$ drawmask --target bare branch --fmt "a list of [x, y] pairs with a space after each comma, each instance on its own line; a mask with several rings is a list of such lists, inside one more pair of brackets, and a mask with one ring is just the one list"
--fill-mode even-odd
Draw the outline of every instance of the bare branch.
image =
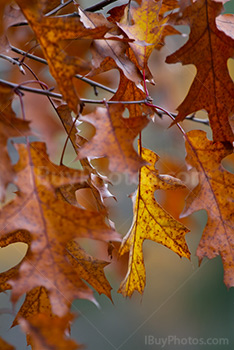
[[[15, 89], [28, 92], [35, 93], [51, 97], [59, 100], [63, 99], [62, 95], [58, 93], [51, 92], [50, 88], [49, 90], [43, 90], [26, 86], [22, 85], [28, 83], [26, 82], [25, 82], [21, 84], [16, 84], [2, 79], [0, 79], [0, 83], [4, 84], [14, 89]], [[85, 99], [81, 98], [80, 100], [82, 103], [99, 104], [106, 104], [104, 103], [113, 104], [141, 104], [146, 102], [146, 100], [132, 101], [111, 101], [99, 100]]]
[[116, 0], [103, 0], [105, 1], [101, 1], [101, 2], [90, 7], [85, 9], [85, 11], [93, 12], [103, 9], [103, 7], [107, 6], [112, 3], [118, 1]]
[[20, 72], [25, 75], [26, 74], [24, 68], [23, 70], [22, 64], [18, 59], [12, 58], [12, 57], [1, 54], [0, 53], [0, 58], [4, 59], [5, 60], [6, 60], [14, 65], [18, 65]]
[[61, 4], [49, 12], [44, 15], [47, 16], [47, 17], [52, 15], [59, 11], [60, 10], [68, 5], [73, 2], [73, 0], [69, 0], [66, 2]]
[[[203, 119], [197, 118], [196, 119], [195, 114], [193, 114], [191, 115], [186, 117], [185, 120], [188, 120], [203, 124], [209, 126], [209, 120], [207, 119]], [[165, 113], [162, 111], [158, 109], [156, 109], [156, 111], [158, 115], [158, 116], [162, 118], [166, 113]], [[170, 115], [172, 115], [175, 119], [177, 115], [173, 113], [170, 113]]]

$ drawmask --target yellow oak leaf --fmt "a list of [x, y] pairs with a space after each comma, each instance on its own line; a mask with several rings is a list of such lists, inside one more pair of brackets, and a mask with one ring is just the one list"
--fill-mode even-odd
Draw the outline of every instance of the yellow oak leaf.
[[149, 57], [154, 49], [160, 41], [161, 36], [164, 28], [164, 25], [167, 21], [167, 19], [163, 19], [159, 20], [159, 13], [161, 4], [159, 1], [149, 0], [144, 0], [139, 7], [135, 7], [131, 6], [130, 11], [134, 24], [132, 25], [121, 23], [121, 21], [119, 25], [123, 31], [127, 34], [130, 39], [134, 39], [134, 42], [129, 44], [136, 56], [138, 63], [142, 69], [145, 69], [147, 73], [146, 77], [152, 81], [152, 78], [147, 65]]
[[140, 149], [140, 153], [143, 159], [149, 164], [142, 167], [139, 174], [139, 187], [132, 197], [134, 208], [134, 216], [132, 225], [129, 231], [123, 241], [118, 254], [122, 255], [129, 252], [129, 261], [127, 273], [119, 288], [118, 292], [126, 296], [131, 296], [135, 289], [142, 294], [146, 283], [146, 276], [143, 255], [143, 243], [146, 238], [161, 244], [167, 247], [182, 257], [190, 258], [190, 254], [184, 236], [189, 231], [184, 225], [177, 221], [158, 204], [154, 197], [154, 192], [159, 189], [163, 190], [180, 188], [183, 185], [181, 181], [170, 176], [159, 175], [158, 171], [154, 167], [159, 158], [155, 153], [150, 150], [144, 148]]
[[229, 287], [234, 287], [234, 240], [233, 236], [234, 228], [234, 176], [222, 167], [221, 163], [222, 159], [233, 152], [231, 145], [229, 143], [213, 142], [207, 139], [205, 131], [196, 130], [186, 133], [186, 148], [187, 154], [186, 161], [190, 167], [196, 168], [199, 176], [199, 183], [188, 196], [186, 200], [186, 205], [181, 217], [189, 215], [195, 211], [203, 209], [207, 210], [208, 220], [196, 253], [200, 262], [205, 257], [211, 259], [221, 254], [224, 270], [224, 283]]

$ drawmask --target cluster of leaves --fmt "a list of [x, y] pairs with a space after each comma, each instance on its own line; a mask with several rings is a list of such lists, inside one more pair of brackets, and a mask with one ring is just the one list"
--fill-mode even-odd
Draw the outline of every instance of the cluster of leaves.
[[[232, 116], [234, 112], [234, 85], [227, 68], [227, 60], [234, 56], [234, 43], [232, 30], [233, 16], [221, 15], [222, 3], [212, 0], [135, 0], [111, 9], [106, 16], [96, 12], [106, 3], [83, 10], [74, 0], [61, 5], [60, 1], [32, 0], [17, 0], [12, 4], [5, 0], [1, 4], [1, 29], [0, 43], [1, 57], [17, 65], [22, 73], [29, 69], [34, 79], [17, 84], [0, 79], [0, 147], [1, 151], [0, 178], [0, 201], [4, 202], [8, 183], [17, 185], [16, 199], [2, 206], [0, 213], [0, 246], [5, 247], [18, 241], [28, 244], [27, 254], [19, 265], [0, 275], [0, 286], [1, 292], [11, 289], [11, 299], [14, 305], [25, 293], [25, 300], [12, 325], [20, 324], [32, 349], [76, 349], [80, 346], [68, 338], [69, 327], [73, 317], [69, 310], [74, 299], [83, 298], [94, 301], [93, 292], [85, 281], [99, 293], [103, 293], [111, 299], [111, 287], [104, 273], [104, 268], [109, 262], [96, 259], [85, 252], [78, 239], [85, 238], [109, 242], [109, 252], [114, 246], [112, 242], [121, 242], [118, 255], [129, 253], [128, 271], [118, 290], [125, 296], [131, 296], [134, 290], [143, 293], [146, 281], [143, 253], [143, 243], [145, 239], [157, 242], [167, 247], [182, 257], [191, 258], [185, 239], [188, 229], [160, 206], [154, 196], [156, 190], [175, 190], [184, 186], [180, 180], [168, 175], [160, 175], [154, 164], [160, 159], [153, 151], [142, 147], [141, 133], [150, 121], [157, 122], [158, 113], [167, 114], [180, 129], [184, 137], [189, 171], [196, 169], [199, 176], [199, 183], [188, 195], [182, 217], [201, 209], [207, 210], [208, 220], [196, 253], [200, 261], [205, 257], [212, 258], [221, 254], [224, 268], [224, 281], [228, 288], [234, 286], [234, 216], [234, 176], [222, 167], [221, 161], [233, 152]], [[190, 26], [189, 40], [179, 50], [167, 57], [166, 63], [194, 64], [198, 70], [186, 97], [177, 109], [178, 113], [175, 118], [168, 112], [152, 103], [145, 83], [155, 83], [148, 62], [151, 53], [164, 45], [165, 37], [180, 33], [172, 26], [181, 24]], [[30, 142], [30, 137], [33, 133], [25, 115], [24, 91], [43, 94], [49, 99], [58, 116], [83, 168], [77, 170], [52, 163], [48, 157], [45, 142]], [[109, 171], [124, 173], [138, 186], [135, 193], [131, 195], [134, 215], [131, 228], [122, 241], [108, 215], [105, 199], [111, 195], [108, 189], [109, 179], [97, 171], [91, 159], [107, 157]], [[23, 51], [12, 46], [7, 31], [11, 26], [29, 26], [42, 51], [44, 59]], [[178, 123], [201, 109], [207, 110], [214, 140], [208, 140], [204, 131], [195, 130], [185, 133]], [[24, 62], [26, 56], [43, 64], [47, 64], [61, 94], [52, 92]], [[74, 77], [81, 78], [92, 86], [113, 92], [111, 99], [93, 100], [82, 99]], [[117, 91], [97, 83], [89, 78], [117, 68], [120, 78]], [[88, 43], [86, 50], [92, 55], [92, 60], [67, 52], [66, 48], [71, 42]], [[80, 189], [87, 189], [92, 193], [95, 203], [93, 210], [81, 207], [76, 195]], [[95, 134], [89, 141], [79, 135], [76, 129], [77, 120], [94, 125]], [[12, 165], [7, 146], [8, 140], [20, 136], [23, 143], [15, 145], [19, 156], [18, 164]], [[22, 118], [16, 115], [11, 105], [15, 96], [20, 100]], [[85, 110], [88, 102], [103, 104], [88, 115]], [[58, 15], [67, 4], [75, 12]], [[16, 59], [6, 55], [13, 50], [23, 56]], [[138, 152], [133, 148], [133, 141], [139, 135]], [[1, 349], [14, 349], [1, 339]], [[39, 84], [39, 88], [32, 88], [28, 84], [34, 82]]]

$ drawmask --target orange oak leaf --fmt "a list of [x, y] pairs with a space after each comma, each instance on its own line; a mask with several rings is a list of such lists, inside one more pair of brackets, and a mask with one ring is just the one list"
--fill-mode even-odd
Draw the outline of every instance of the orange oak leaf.
[[186, 200], [186, 205], [181, 217], [189, 215], [195, 211], [203, 209], [207, 210], [208, 220], [196, 253], [200, 262], [205, 257], [211, 259], [221, 254], [224, 270], [224, 283], [229, 287], [234, 286], [234, 241], [233, 237], [234, 227], [234, 203], [233, 199], [234, 193], [234, 176], [222, 167], [221, 162], [223, 158], [232, 153], [232, 147], [227, 144], [226, 145], [220, 142], [215, 143], [207, 139], [205, 131], [194, 130], [187, 133], [186, 140], [186, 148], [187, 154], [186, 161], [190, 169], [192, 167], [197, 170], [199, 177], [199, 183], [188, 196]]
[[15, 347], [11, 345], [4, 340], [0, 337], [0, 349], [3, 350], [15, 350]]
[[177, 109], [179, 113], [176, 119], [177, 122], [184, 120], [186, 116], [201, 109], [205, 109], [208, 113], [211, 128], [212, 128], [214, 141], [227, 141], [231, 142], [234, 140], [233, 133], [228, 118], [234, 111], [234, 84], [229, 74], [227, 66], [227, 60], [234, 55], [234, 40], [218, 29], [215, 20], [222, 9], [222, 3], [206, 0], [198, 0], [184, 10], [181, 20], [190, 25], [191, 29], [189, 39], [184, 46], [174, 53], [166, 58], [166, 63], [173, 63], [180, 62], [183, 64], [194, 64], [197, 69], [197, 74], [186, 97]]
[[11, 88], [1, 83], [0, 84], [0, 94], [1, 98], [0, 111], [0, 147], [1, 151], [0, 172], [0, 201], [3, 201], [5, 197], [5, 190], [8, 184], [14, 181], [15, 174], [7, 149], [7, 142], [10, 137], [20, 137], [25, 136], [31, 134], [28, 121], [24, 121], [20, 119], [16, 118], [15, 114], [12, 108], [12, 102], [14, 94]]
[[[103, 240], [118, 239], [118, 234], [107, 226], [103, 217], [99, 213], [77, 208], [60, 199], [56, 195], [55, 188], [66, 184], [84, 181], [87, 177], [84, 173], [64, 166], [59, 166], [50, 162], [43, 143], [36, 142], [26, 146], [19, 147], [20, 159], [15, 167], [18, 177], [18, 194], [15, 200], [3, 207], [0, 213], [0, 241], [1, 247], [16, 241], [28, 243], [30, 249], [20, 266], [18, 276], [8, 281], [12, 286], [12, 299], [13, 303], [17, 301], [21, 295], [39, 286], [45, 287], [48, 291], [53, 313], [57, 315], [64, 315], [74, 298], [84, 298], [94, 300], [91, 289], [80, 279], [66, 258], [66, 245], [72, 238], [83, 237]], [[23, 230], [19, 232], [19, 228], [26, 231], [28, 238]]]
[[[134, 42], [129, 44], [136, 56], [139, 66], [146, 71], [146, 75], [147, 79], [151, 80], [153, 79], [147, 65], [149, 57], [155, 47], [160, 41], [161, 36], [167, 19], [163, 19], [159, 20], [159, 14], [161, 2], [157, 2], [153, 0], [146, 0], [142, 2], [140, 6], [136, 8], [131, 6], [130, 11], [134, 24], [130, 25], [126, 23], [120, 23], [119, 25], [123, 31], [127, 34], [130, 39], [134, 39]], [[144, 42], [145, 44], [141, 43]]]
[[81, 347], [66, 335], [70, 323], [74, 318], [71, 314], [67, 314], [63, 317], [56, 317], [52, 319], [47, 315], [43, 313], [36, 315], [27, 320], [22, 318], [18, 320], [24, 332], [28, 333], [30, 337], [30, 341], [32, 342], [32, 350], [67, 350], [75, 350]]
[[91, 140], [79, 149], [78, 159], [82, 159], [84, 157], [90, 157], [91, 159], [97, 157], [108, 157], [109, 161], [109, 169], [113, 172], [124, 172], [129, 174], [132, 181], [136, 181], [136, 175], [139, 169], [144, 163], [132, 146], [135, 138], [139, 133], [148, 123], [147, 118], [143, 116], [134, 118], [123, 118], [122, 114], [124, 110], [124, 105], [116, 104], [118, 105], [112, 105], [108, 108], [104, 108], [98, 107], [95, 112], [81, 117], [80, 120], [93, 124], [96, 129], [96, 133]]
[[124, 238], [118, 254], [122, 255], [129, 252], [129, 261], [127, 273], [119, 288], [118, 292], [126, 296], [131, 296], [135, 290], [142, 294], [145, 286], [146, 276], [143, 255], [143, 245], [145, 238], [161, 244], [169, 248], [180, 256], [190, 258], [190, 254], [184, 236], [189, 231], [184, 225], [177, 221], [158, 204], [154, 197], [154, 192], [159, 189], [163, 190], [180, 188], [184, 186], [181, 181], [168, 175], [160, 175], [155, 168], [155, 164], [159, 158], [155, 153], [147, 149], [143, 148], [141, 151], [142, 158], [149, 164], [142, 167], [139, 175], [139, 186], [137, 191], [132, 195], [134, 215], [132, 226]]
[[63, 49], [61, 45], [61, 40], [69, 40], [102, 38], [109, 28], [103, 25], [95, 28], [85, 28], [82, 22], [80, 21], [79, 16], [47, 17], [42, 15], [43, 6], [43, 2], [27, 0], [16, 0], [17, 3], [20, 7], [23, 13], [35, 34], [40, 44], [50, 69], [52, 75], [55, 79], [62, 94], [71, 109], [77, 114], [78, 108], [79, 98], [75, 90], [72, 79], [75, 75], [83, 70], [87, 70], [90, 66], [88, 62], [81, 59], [77, 56], [68, 56]]
[[84, 279], [86, 281], [100, 294], [104, 294], [112, 300], [111, 295], [111, 290], [112, 288], [106, 278], [103, 269], [110, 263], [102, 260], [95, 259], [84, 251], [79, 244], [75, 241], [70, 241], [67, 245], [67, 255], [70, 262], [77, 272], [80, 278]]

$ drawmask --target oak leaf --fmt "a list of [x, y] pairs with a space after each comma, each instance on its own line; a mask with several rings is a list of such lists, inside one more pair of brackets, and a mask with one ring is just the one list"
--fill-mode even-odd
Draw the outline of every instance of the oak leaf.
[[70, 241], [67, 245], [67, 255], [70, 262], [77, 272], [78, 276], [86, 281], [100, 294], [104, 294], [112, 300], [111, 295], [111, 290], [112, 288], [106, 278], [103, 269], [110, 263], [102, 260], [95, 259], [84, 251], [79, 244], [75, 241]]
[[[109, 26], [113, 30], [106, 34], [104, 39], [100, 40], [94, 40], [91, 46], [92, 58], [92, 62], [93, 68], [89, 75], [92, 76], [107, 71], [111, 69], [118, 68], [126, 77], [137, 85], [139, 85], [142, 79], [141, 73], [137, 67], [126, 54], [126, 52], [129, 48], [128, 43], [129, 39], [123, 37], [122, 33], [119, 33], [116, 26], [112, 28], [114, 26], [113, 21], [109, 20]], [[99, 18], [97, 18], [97, 14], [94, 14], [80, 9], [80, 14], [87, 25], [89, 25], [89, 29], [94, 28], [99, 24]], [[113, 17], [110, 18], [114, 19]]]
[[155, 164], [159, 158], [154, 152], [144, 148], [140, 148], [142, 157], [149, 165], [142, 166], [139, 176], [139, 186], [137, 191], [132, 195], [134, 215], [132, 226], [124, 238], [118, 254], [122, 255], [129, 252], [129, 261], [127, 273], [119, 288], [118, 292], [126, 296], [131, 296], [135, 289], [142, 294], [144, 290], [146, 277], [143, 255], [143, 243], [146, 238], [161, 244], [169, 248], [180, 256], [189, 258], [190, 254], [184, 236], [189, 231], [184, 225], [177, 221], [158, 204], [154, 197], [154, 192], [159, 189], [163, 190], [172, 189], [183, 187], [182, 181], [169, 176], [159, 175], [155, 168]]
[[[96, 201], [96, 206], [94, 207], [104, 215], [108, 216], [107, 210], [104, 204], [104, 198], [115, 197], [109, 192], [108, 187], [109, 182], [108, 178], [100, 174], [90, 162], [88, 158], [86, 158], [81, 160], [81, 164], [84, 170], [88, 172], [88, 179], [83, 183], [76, 184], [63, 186], [58, 189], [58, 193], [60, 192], [61, 195], [68, 200], [70, 204], [78, 205], [75, 191], [84, 188], [90, 189]], [[74, 125], [74, 121], [70, 110], [67, 105], [62, 105], [57, 108], [58, 113], [71, 142], [74, 149], [77, 153], [79, 148], [87, 142], [87, 140], [79, 135], [77, 133], [76, 125]]]
[[61, 40], [68, 40], [102, 38], [109, 28], [103, 25], [95, 28], [85, 28], [78, 16], [49, 17], [43, 16], [43, 2], [41, 3], [29, 0], [16, 0], [36, 36], [40, 44], [50, 69], [52, 75], [55, 79], [62, 94], [71, 109], [77, 114], [78, 108], [79, 98], [75, 90], [72, 79], [76, 74], [84, 70], [88, 70], [90, 66], [88, 62], [81, 59], [77, 56], [68, 56], [63, 49], [61, 45]]
[[223, 15], [219, 15], [216, 19], [216, 24], [218, 29], [222, 31], [227, 35], [234, 39], [234, 15], [232, 14], [221, 14]]
[[215, 20], [222, 9], [222, 3], [207, 0], [198, 0], [188, 7], [186, 7], [180, 20], [190, 25], [191, 29], [189, 39], [184, 46], [171, 55], [167, 57], [166, 62], [171, 63], [194, 64], [198, 70], [195, 78], [186, 97], [177, 109], [179, 113], [176, 118], [176, 122], [184, 120], [186, 116], [204, 108], [208, 113], [210, 123], [213, 133], [213, 137], [214, 141], [227, 141], [231, 142], [234, 140], [233, 133], [228, 118], [234, 111], [234, 85], [228, 71], [227, 60], [234, 55], [234, 40], [218, 29]]
[[223, 158], [232, 153], [232, 147], [219, 142], [215, 143], [207, 139], [205, 131], [194, 130], [187, 133], [186, 140], [186, 148], [187, 154], [186, 161], [191, 169], [191, 166], [197, 170], [199, 177], [199, 183], [188, 196], [186, 200], [186, 205], [181, 217], [189, 215], [195, 211], [203, 209], [207, 210], [208, 220], [196, 253], [200, 262], [205, 257], [211, 259], [221, 254], [224, 270], [224, 283], [229, 287], [234, 287], [234, 242], [233, 238], [234, 226], [234, 203], [233, 199], [234, 193], [234, 176], [222, 167], [221, 162]]
[[13, 322], [11, 327], [13, 327], [19, 324], [18, 319], [23, 318], [27, 320], [31, 317], [41, 313], [48, 315], [48, 316], [52, 317], [52, 313], [51, 306], [47, 290], [43, 287], [36, 287], [31, 290], [31, 291], [27, 293], [24, 301]]
[[0, 93], [1, 97], [0, 114], [0, 147], [1, 151], [0, 174], [0, 201], [3, 201], [5, 197], [5, 191], [7, 186], [10, 182], [14, 182], [15, 174], [8, 152], [7, 147], [7, 142], [9, 138], [14, 137], [20, 137], [25, 136], [31, 134], [28, 121], [24, 121], [17, 118], [12, 108], [12, 103], [14, 94], [12, 89], [5, 85], [0, 82]]
[[129, 44], [136, 56], [138, 63], [141, 68], [145, 70], [147, 79], [151, 80], [153, 79], [147, 65], [149, 57], [155, 47], [160, 41], [161, 36], [167, 19], [163, 19], [159, 20], [160, 3], [153, 0], [146, 0], [142, 1], [141, 5], [137, 8], [131, 7], [130, 11], [134, 24], [132, 25], [121, 23], [121, 21], [119, 25], [124, 32], [128, 35], [128, 37], [135, 40], [134, 42]]
[[[28, 243], [30, 248], [20, 267], [17, 277], [8, 281], [12, 286], [12, 301], [16, 302], [23, 293], [31, 291], [34, 287], [43, 286], [48, 290], [53, 313], [59, 315], [65, 314], [74, 298], [87, 298], [93, 300], [92, 292], [84, 282], [78, 277], [70, 264], [66, 259], [66, 245], [72, 238], [83, 237], [103, 240], [118, 239], [118, 235], [106, 225], [104, 219], [99, 213], [80, 209], [58, 199], [55, 193], [55, 188], [61, 185], [85, 180], [87, 176], [82, 172], [62, 166], [58, 166], [50, 162], [43, 143], [35, 142], [26, 147], [19, 147], [20, 159], [15, 168], [18, 175], [18, 194], [15, 200], [4, 207], [0, 213], [0, 239], [1, 247], [16, 241]], [[18, 232], [19, 228], [28, 232], [28, 238], [23, 231]]]
[[[138, 86], [133, 82], [127, 78], [126, 77], [121, 71], [120, 74], [120, 79], [118, 88], [116, 92], [113, 96], [110, 101], [135, 101], [146, 100], [146, 95], [142, 88]], [[129, 111], [129, 116], [130, 118], [134, 117], [138, 117], [143, 114], [144, 115], [153, 116], [155, 112], [149, 107], [144, 104], [145, 103], [140, 104], [134, 103], [136, 104], [130, 104], [126, 105], [126, 107]], [[138, 63], [134, 54], [130, 48], [127, 53], [132, 62], [139, 68]]]
[[67, 337], [66, 334], [69, 324], [74, 318], [71, 314], [67, 314], [63, 317], [56, 317], [52, 319], [46, 314], [39, 314], [31, 317], [30, 319], [26, 320], [22, 318], [18, 321], [25, 332], [29, 334], [32, 344], [32, 350], [68, 350], [75, 350], [81, 347], [72, 340]]
[[15, 350], [15, 347], [11, 345], [4, 340], [0, 337], [0, 349], [3, 350]]
[[79, 149], [78, 159], [82, 159], [84, 157], [90, 157], [91, 159], [97, 157], [108, 157], [109, 161], [109, 167], [110, 171], [128, 173], [133, 182], [134, 181], [138, 170], [144, 163], [132, 146], [135, 138], [139, 133], [148, 123], [147, 118], [143, 116], [134, 118], [123, 118], [122, 115], [124, 108], [121, 104], [113, 105], [107, 108], [98, 107], [95, 112], [81, 117], [80, 120], [90, 123], [96, 127], [96, 133], [91, 140]]

